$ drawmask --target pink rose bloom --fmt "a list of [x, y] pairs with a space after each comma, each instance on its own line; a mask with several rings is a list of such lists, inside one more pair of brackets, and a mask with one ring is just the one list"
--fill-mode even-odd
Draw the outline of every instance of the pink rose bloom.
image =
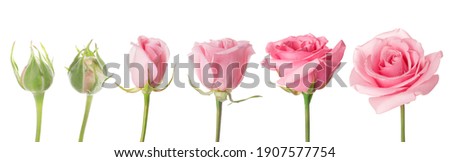
[[340, 64], [342, 58], [346, 47], [342, 40], [338, 42], [336, 46], [332, 49], [326, 46], [328, 40], [324, 37], [316, 37], [311, 34], [300, 36], [293, 36], [274, 42], [267, 43], [266, 51], [270, 54], [270, 59], [265, 59], [262, 64], [266, 67], [278, 72], [280, 78], [277, 83], [298, 92], [307, 92], [309, 88], [312, 88], [312, 83], [314, 83], [314, 91], [325, 87]]
[[355, 66], [350, 77], [350, 84], [359, 92], [373, 96], [368, 100], [377, 113], [382, 113], [415, 100], [417, 95], [426, 95], [433, 89], [439, 80], [439, 76], [434, 74], [438, 68], [441, 59], [443, 55], [441, 51], [424, 56], [424, 51], [420, 43], [410, 37], [408, 33], [401, 29], [397, 29], [379, 35], [365, 44], [356, 48], [354, 56], [354, 62]]
[[169, 50], [165, 42], [159, 39], [155, 38], [148, 38], [144, 36], [139, 36], [138, 40], [138, 44], [132, 43], [133, 47], [130, 51], [130, 63], [137, 63], [143, 67], [142, 71], [138, 68], [134, 67], [130, 69], [132, 80], [136, 87], [143, 88], [148, 82], [151, 87], [157, 87], [162, 81], [164, 77], [167, 67], [167, 63], [170, 55]]
[[[193, 63], [200, 66], [195, 68], [195, 71], [201, 83], [206, 87], [212, 90], [226, 91], [236, 88], [242, 80], [250, 57], [254, 52], [251, 44], [247, 41], [236, 41], [229, 38], [218, 40], [212, 40], [209, 42], [199, 43], [195, 43], [190, 56], [193, 56]], [[204, 76], [204, 74], [211, 75], [209, 76]]]

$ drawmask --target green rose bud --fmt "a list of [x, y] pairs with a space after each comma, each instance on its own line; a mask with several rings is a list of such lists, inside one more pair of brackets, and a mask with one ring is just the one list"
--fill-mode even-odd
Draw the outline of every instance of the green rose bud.
[[[41, 93], [46, 91], [51, 85], [53, 81], [54, 73], [52, 62], [49, 58], [44, 46], [41, 43], [41, 46], [43, 53], [35, 46], [31, 45], [30, 44], [31, 52], [30, 58], [27, 65], [20, 76], [18, 72], [18, 67], [13, 57], [13, 52], [15, 44], [14, 42], [11, 53], [11, 61], [14, 72], [17, 80], [20, 86], [24, 89], [31, 92], [36, 93]], [[33, 51], [36, 50], [37, 54]]]
[[[42, 43], [40, 44], [43, 54], [36, 46], [30, 45], [31, 51], [31, 55], [27, 65], [22, 72], [21, 76], [19, 73], [18, 67], [13, 57], [15, 44], [14, 42], [11, 51], [10, 59], [16, 79], [20, 86], [24, 89], [28, 91], [32, 92], [35, 99], [37, 116], [36, 117], [36, 129], [35, 142], [39, 142], [40, 140], [41, 129], [43, 104], [45, 91], [50, 87], [53, 81], [54, 71], [53, 67], [52, 62], [49, 58], [46, 50]], [[37, 54], [33, 51], [36, 50]]]
[[77, 55], [68, 69], [68, 73], [71, 83], [75, 90], [81, 93], [94, 94], [100, 90], [104, 82], [107, 77], [103, 73], [104, 62], [100, 57], [98, 53], [98, 49], [95, 44], [95, 50], [91, 51], [89, 47], [92, 42], [92, 39], [88, 44], [86, 48], [79, 50]]

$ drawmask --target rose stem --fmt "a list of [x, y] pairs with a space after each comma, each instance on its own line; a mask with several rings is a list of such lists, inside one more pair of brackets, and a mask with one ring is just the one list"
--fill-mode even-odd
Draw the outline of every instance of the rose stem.
[[41, 125], [42, 121], [42, 111], [44, 96], [44, 92], [35, 92], [37, 93], [33, 93], [35, 101], [37, 114], [36, 133], [35, 138], [35, 142], [40, 142]]
[[405, 142], [405, 105], [401, 105], [400, 109], [401, 113], [401, 142]]
[[310, 142], [310, 104], [313, 94], [311, 94], [303, 93], [305, 109], [305, 142]]
[[216, 115], [216, 135], [215, 142], [219, 142], [220, 140], [220, 134], [221, 124], [222, 108], [222, 102], [216, 98], [216, 106], [217, 110]]
[[91, 105], [93, 97], [93, 95], [91, 94], [87, 94], [87, 96], [85, 110], [82, 126], [80, 131], [79, 138], [78, 142], [83, 142], [84, 134], [85, 130], [89, 115]]
[[148, 113], [150, 98], [150, 93], [143, 93], [144, 95], [144, 108], [143, 119], [141, 135], [140, 142], [144, 142], [145, 140], [146, 132], [148, 117]]

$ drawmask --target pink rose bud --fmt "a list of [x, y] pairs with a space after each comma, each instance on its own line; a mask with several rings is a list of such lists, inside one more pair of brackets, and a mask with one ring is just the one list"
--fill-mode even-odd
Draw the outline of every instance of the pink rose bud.
[[372, 96], [369, 100], [372, 106], [377, 113], [382, 113], [415, 100], [417, 95], [426, 95], [433, 89], [439, 80], [439, 76], [434, 74], [438, 68], [441, 59], [443, 55], [441, 51], [424, 56], [424, 51], [420, 43], [413, 39], [405, 30], [397, 29], [379, 35], [363, 45], [356, 48], [354, 55], [354, 68], [350, 77], [350, 84], [359, 92]]
[[200, 65], [194, 69], [200, 81], [203, 85], [211, 90], [226, 91], [230, 91], [238, 86], [242, 80], [246, 70], [246, 66], [249, 60], [251, 55], [255, 53], [251, 44], [247, 41], [236, 41], [229, 38], [218, 40], [212, 40], [209, 42], [199, 43], [195, 43], [190, 56], [193, 56], [193, 63]]
[[132, 76], [132, 80], [136, 87], [140, 88], [144, 88], [145, 84], [147, 84], [154, 88], [161, 84], [163, 80], [167, 68], [167, 64], [170, 54], [169, 50], [165, 42], [159, 39], [155, 38], [148, 38], [144, 36], [140, 36], [138, 39], [138, 44], [132, 44], [133, 46], [130, 51], [130, 65], [137, 63], [140, 67], [129, 68]]
[[139, 36], [138, 40], [138, 44], [131, 43], [133, 46], [130, 51], [130, 67], [134, 67], [129, 69], [131, 73], [133, 82], [136, 87], [128, 89], [118, 85], [121, 89], [129, 93], [133, 93], [141, 91], [144, 95], [144, 114], [141, 134], [140, 143], [145, 141], [149, 108], [150, 96], [151, 92], [160, 92], [166, 89], [170, 84], [173, 78], [162, 88], [158, 88], [162, 82], [165, 75], [170, 54], [169, 50], [165, 42], [159, 39], [155, 38], [148, 38], [144, 36]]
[[94, 94], [101, 90], [103, 84], [106, 78], [105, 74], [103, 73], [104, 63], [100, 57], [98, 53], [98, 48], [96, 47], [94, 51], [90, 51], [89, 47], [92, 42], [92, 39], [85, 49], [80, 50], [77, 55], [68, 69], [69, 78], [74, 89], [81, 93]]
[[222, 113], [222, 103], [228, 100], [232, 103], [237, 103], [245, 101], [252, 98], [257, 98], [262, 96], [257, 95], [249, 97], [245, 99], [237, 100], [233, 100], [231, 96], [231, 91], [239, 85], [243, 78], [249, 60], [254, 51], [251, 44], [247, 41], [236, 41], [229, 38], [218, 40], [212, 40], [209, 42], [199, 43], [195, 43], [192, 52], [189, 56], [193, 63], [194, 63], [195, 71], [201, 83], [211, 91], [205, 92], [193, 84], [191, 79], [189, 80], [192, 87], [203, 95], [209, 95], [214, 94], [216, 99], [216, 136], [215, 141], [220, 142], [221, 119]]
[[338, 42], [336, 46], [332, 49], [326, 46], [328, 40], [324, 37], [316, 37], [311, 34], [300, 36], [293, 36], [274, 42], [267, 43], [266, 51], [270, 54], [270, 58], [263, 61], [263, 66], [271, 69], [277, 71], [280, 77], [277, 83], [287, 88], [292, 89], [294, 94], [298, 94], [300, 92], [305, 92], [314, 91], [325, 87], [333, 75], [335, 71], [340, 65], [346, 46], [342, 40]]

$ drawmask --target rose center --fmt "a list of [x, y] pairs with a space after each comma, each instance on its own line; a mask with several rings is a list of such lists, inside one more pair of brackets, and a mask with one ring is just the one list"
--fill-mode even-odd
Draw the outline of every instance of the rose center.
[[387, 50], [383, 55], [384, 56], [382, 61], [380, 63], [380, 74], [390, 77], [402, 75], [405, 71], [406, 69], [406, 65], [403, 59], [403, 56], [401, 52], [397, 50], [389, 49], [391, 50]]
[[386, 62], [387, 63], [391, 65], [397, 63], [402, 60], [401, 52], [394, 50], [390, 50]]
[[281, 50], [286, 51], [305, 51], [310, 52], [315, 50], [316, 49], [315, 44], [309, 41], [286, 41], [288, 42], [284, 42], [280, 47]]

